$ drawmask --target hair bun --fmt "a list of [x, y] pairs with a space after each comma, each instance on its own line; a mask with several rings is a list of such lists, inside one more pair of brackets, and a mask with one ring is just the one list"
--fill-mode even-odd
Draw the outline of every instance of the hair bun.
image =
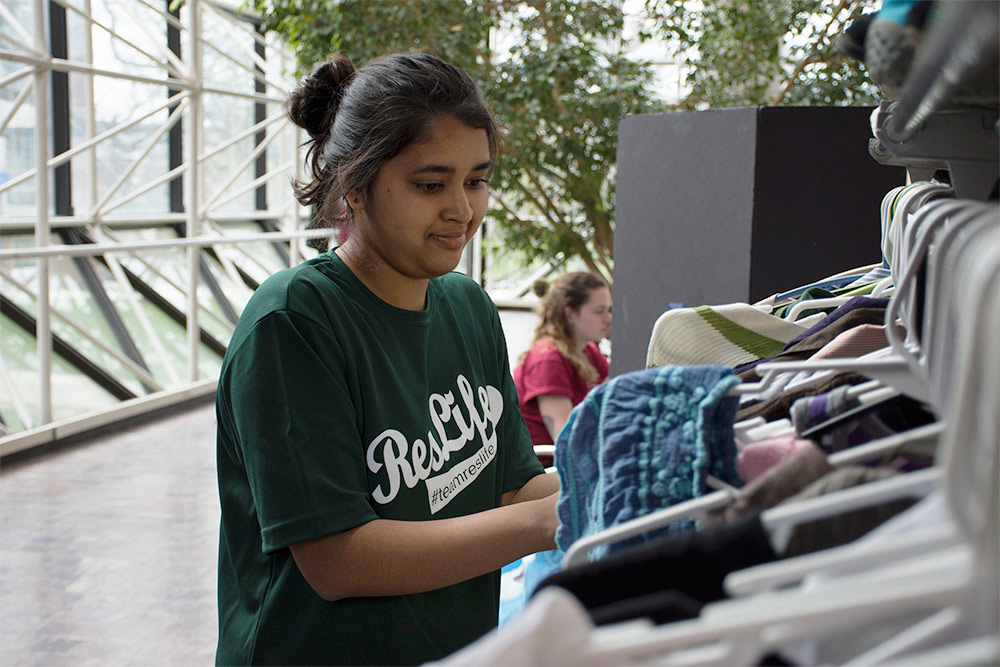
[[308, 132], [312, 139], [321, 139], [328, 134], [343, 95], [345, 85], [355, 71], [354, 65], [345, 55], [333, 54], [320, 64], [301, 82], [299, 87], [290, 95], [287, 105], [288, 116], [294, 123]]
[[532, 285], [532, 290], [535, 295], [540, 298], [544, 297], [547, 293], [549, 288], [549, 282], [544, 279], [536, 279]]

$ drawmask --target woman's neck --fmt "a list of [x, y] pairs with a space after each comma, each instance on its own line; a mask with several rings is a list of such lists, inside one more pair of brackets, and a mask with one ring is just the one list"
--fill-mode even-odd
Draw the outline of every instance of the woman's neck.
[[413, 311], [423, 311], [426, 307], [426, 293], [429, 280], [419, 280], [400, 275], [382, 262], [366, 253], [349, 239], [345, 244], [337, 248], [335, 252], [344, 262], [354, 275], [374, 294], [387, 303], [401, 309]]

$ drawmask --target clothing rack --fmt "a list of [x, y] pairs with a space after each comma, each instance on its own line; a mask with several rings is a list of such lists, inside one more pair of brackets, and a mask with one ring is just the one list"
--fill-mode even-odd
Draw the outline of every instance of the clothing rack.
[[883, 101], [873, 116], [872, 129], [875, 136], [869, 143], [869, 152], [880, 163], [907, 167], [912, 180], [929, 180], [937, 170], [948, 169], [956, 197], [983, 200], [993, 195], [1000, 175], [1000, 115], [998, 111], [1000, 80], [997, 64], [1000, 53], [1000, 3], [990, 0], [968, 0], [960, 2], [938, 2], [936, 8], [940, 14], [921, 42], [915, 56], [914, 69], [898, 101]]
[[[776, 525], [870, 498], [940, 491], [956, 520], [883, 543], [855, 543], [730, 573], [724, 586], [733, 599], [707, 605], [698, 617], [654, 626], [635, 621], [590, 628], [580, 609], [548, 588], [524, 611], [543, 631], [537, 641], [512, 629], [507, 651], [514, 651], [519, 664], [670, 664], [674, 665], [759, 664], [769, 650], [836, 629], [849, 634], [883, 622], [883, 617], [898, 617], [902, 630], [850, 659], [851, 664], [995, 664], [1000, 657], [997, 533], [1000, 500], [996, 483], [1000, 421], [995, 409], [1000, 392], [1000, 356], [994, 340], [1000, 317], [995, 291], [1000, 281], [1000, 228], [1000, 211], [994, 202], [998, 167], [998, 110], [995, 102], [970, 109], [950, 97], [975, 69], [996, 68], [998, 2], [954, 2], [942, 22], [931, 26], [924, 54], [898, 102], [884, 101], [873, 117], [870, 151], [877, 161], [907, 167], [912, 180], [927, 180], [939, 169], [948, 169], [954, 200], [922, 202], [903, 209], [905, 223], [913, 210], [978, 216], [978, 232], [961, 248], [979, 261], [953, 267], [945, 262], [946, 252], [924, 254], [916, 238], [900, 254], [896, 285], [895, 304], [909, 301], [909, 308], [888, 309], [887, 322], [898, 314], [914, 339], [892, 341], [893, 352], [907, 362], [892, 364], [892, 372], [924, 386], [914, 393], [933, 405], [940, 421], [870, 444], [876, 448], [896, 446], [896, 440], [931, 439], [938, 443], [940, 466], [822, 497], [795, 508], [768, 510], [767, 521]], [[669, 521], [714, 509], [730, 501], [731, 490], [723, 489], [661, 511], [661, 520]], [[822, 564], [844, 567], [850, 563], [862, 568], [817, 591], [794, 586]], [[632, 528], [652, 529], [656, 520], [636, 520], [636, 525], [611, 527], [604, 536], [617, 540], [637, 534]], [[585, 560], [587, 549], [603, 541], [584, 537], [566, 564]], [[949, 639], [949, 632], [961, 623], [973, 623], [975, 638]], [[487, 663], [482, 652], [476, 659], [453, 664]], [[895, 387], [894, 378], [878, 378]]]
[[[982, 69], [997, 64], [999, 36], [1000, 4], [990, 0], [967, 0], [960, 2], [938, 2], [936, 9], [942, 15], [936, 19], [941, 22], [925, 36], [916, 57], [915, 69], [897, 104], [897, 110], [889, 129], [895, 140], [901, 142], [908, 140], [931, 115], [955, 103], [952, 96], [962, 85], [977, 79], [986, 85], [997, 80]], [[995, 98], [983, 102], [997, 102]]]

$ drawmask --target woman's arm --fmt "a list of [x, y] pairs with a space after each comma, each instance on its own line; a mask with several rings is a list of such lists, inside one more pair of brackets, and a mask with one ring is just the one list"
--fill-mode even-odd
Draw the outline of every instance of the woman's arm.
[[559, 492], [560, 486], [558, 475], [554, 472], [536, 475], [519, 489], [502, 494], [501, 506], [543, 498]]
[[573, 407], [571, 399], [566, 396], [547, 394], [537, 395], [538, 408], [544, 423], [554, 443], [568, 420]]
[[[291, 546], [291, 552], [299, 569], [310, 586], [323, 598], [331, 601], [345, 598], [412, 594], [444, 587], [499, 569], [504, 565], [528, 554], [555, 548], [555, 531], [558, 524], [555, 507], [558, 494], [550, 493], [538, 499], [528, 500], [466, 516], [430, 521], [402, 521], [378, 519], [339, 533]], [[540, 484], [550, 484], [536, 481], [535, 490], [542, 491]], [[549, 475], [540, 475], [529, 482]]]

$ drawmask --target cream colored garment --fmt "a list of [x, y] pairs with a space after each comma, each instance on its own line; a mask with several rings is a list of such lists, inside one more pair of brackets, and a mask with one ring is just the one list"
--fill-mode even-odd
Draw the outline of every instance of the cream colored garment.
[[661, 315], [654, 325], [647, 353], [647, 368], [671, 365], [724, 365], [733, 367], [780, 353], [787, 342], [806, 330], [805, 326], [770, 315], [770, 306], [754, 306], [744, 303], [669, 310]]

